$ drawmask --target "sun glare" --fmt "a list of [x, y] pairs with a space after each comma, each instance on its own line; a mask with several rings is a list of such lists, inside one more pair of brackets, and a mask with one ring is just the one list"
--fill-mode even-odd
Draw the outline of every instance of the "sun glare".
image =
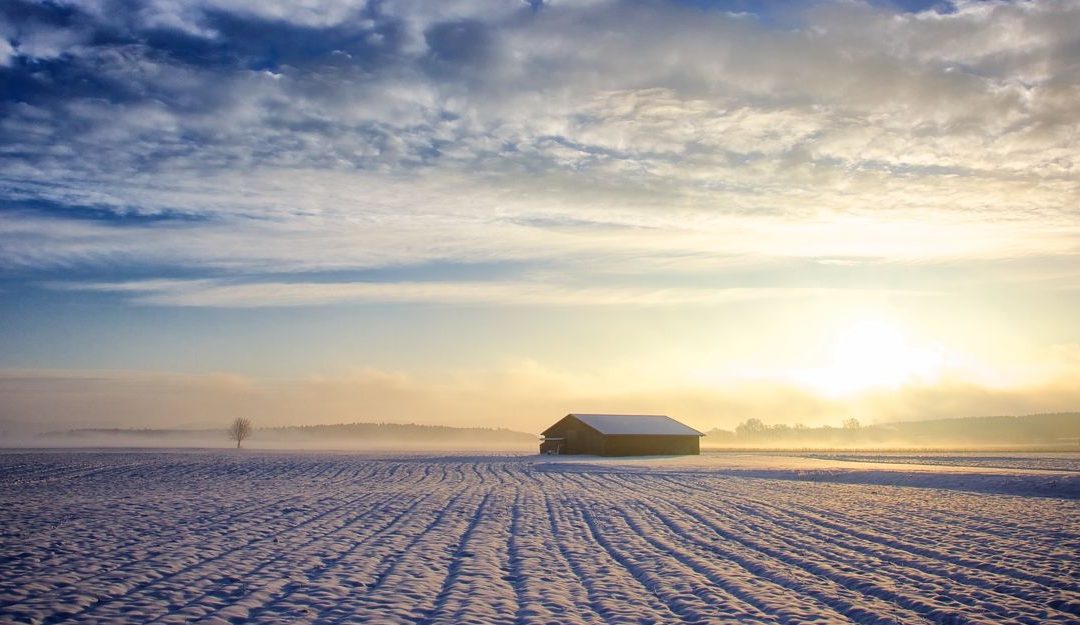
[[824, 366], [810, 370], [800, 377], [807, 383], [827, 395], [841, 395], [876, 387], [896, 388], [910, 381], [936, 377], [943, 362], [940, 350], [922, 349], [911, 345], [900, 330], [894, 325], [881, 320], [872, 319], [854, 322], [839, 332], [833, 343], [830, 357]]

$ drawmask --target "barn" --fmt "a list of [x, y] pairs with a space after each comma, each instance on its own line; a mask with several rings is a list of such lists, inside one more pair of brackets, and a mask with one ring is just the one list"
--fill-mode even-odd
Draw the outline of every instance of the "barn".
[[543, 432], [540, 447], [540, 454], [589, 454], [607, 456], [655, 455], [687, 455], [700, 453], [700, 437], [705, 435], [665, 415], [572, 414], [567, 415]]

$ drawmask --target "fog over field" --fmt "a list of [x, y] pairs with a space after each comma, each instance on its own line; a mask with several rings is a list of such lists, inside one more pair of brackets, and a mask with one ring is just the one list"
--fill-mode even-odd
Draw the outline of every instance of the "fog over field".
[[[839, 427], [769, 424], [753, 419], [742, 422], [734, 430], [712, 429], [701, 438], [702, 450], [776, 449], [963, 449], [1080, 451], [1080, 413], [1059, 413], [1013, 417], [974, 417], [864, 425], [853, 419], [844, 420]], [[244, 446], [261, 449], [342, 449], [396, 451], [450, 450], [461, 451], [536, 451], [539, 435], [502, 428], [457, 428], [445, 426], [389, 423], [344, 423], [305, 426], [255, 427]], [[99, 428], [0, 433], [0, 447], [176, 447], [221, 448], [231, 444], [224, 427], [203, 429]]]
[[[459, 428], [408, 424], [354, 423], [345, 424], [254, 429], [250, 437], [243, 442], [244, 447], [262, 449], [312, 449], [404, 451], [535, 451], [538, 439], [536, 435], [504, 429], [478, 428]], [[97, 428], [47, 432], [39, 435], [14, 438], [3, 442], [10, 447], [165, 447], [222, 448], [234, 445], [224, 428], [203, 430], [107, 429]]]

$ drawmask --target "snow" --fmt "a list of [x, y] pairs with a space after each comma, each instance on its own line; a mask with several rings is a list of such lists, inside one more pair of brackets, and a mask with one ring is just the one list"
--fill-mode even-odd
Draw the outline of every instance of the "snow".
[[1056, 468], [990, 467], [978, 457], [948, 456], [944, 466], [882, 457], [811, 458], [793, 455], [723, 454], [681, 458], [608, 459], [528, 456], [412, 456], [260, 452], [0, 452], [0, 623], [496, 623], [508, 625], [540, 623], [958, 623], [991, 624], [1080, 623], [1080, 502], [1076, 485], [1080, 475], [1067, 458], [1050, 463]]
[[893, 452], [895, 453], [855, 454], [813, 454], [816, 458], [862, 462], [885, 462], [895, 464], [909, 464], [1022, 469], [1026, 470], [1035, 469], [1080, 472], [1080, 453], [1038, 453], [1004, 452], [987, 453], [969, 452], [964, 453], [946, 452], [912, 454]]
[[701, 433], [667, 416], [661, 415], [624, 415], [602, 414], [579, 414], [575, 413], [567, 416], [574, 417], [601, 433], [608, 435], [666, 435], [701, 436]]

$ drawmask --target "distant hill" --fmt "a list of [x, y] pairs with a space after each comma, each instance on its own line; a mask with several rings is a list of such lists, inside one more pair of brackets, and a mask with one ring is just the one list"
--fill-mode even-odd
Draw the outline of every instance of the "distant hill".
[[789, 426], [785, 424], [767, 425], [756, 419], [744, 421], [734, 431], [715, 429], [708, 432], [702, 445], [718, 447], [852, 447], [977, 447], [986, 446], [1001, 447], [1016, 446], [1021, 447], [1080, 448], [1080, 412], [1064, 413], [956, 418], [898, 422], [863, 426], [853, 419], [840, 428], [830, 426], [812, 427]]
[[486, 442], [527, 443], [535, 446], [538, 440], [536, 435], [503, 428], [465, 428], [429, 425], [384, 423], [352, 423], [342, 424], [280, 427], [259, 429], [256, 433], [272, 438], [287, 440], [338, 438], [352, 440], [383, 441], [395, 441], [402, 440], [435, 443], [460, 442]]
[[[387, 423], [350, 423], [303, 426], [256, 428], [244, 446], [260, 448], [370, 448], [385, 450], [398, 449], [507, 449], [534, 448], [538, 442], [535, 435], [502, 428], [461, 428], [445, 426]], [[87, 428], [45, 433], [38, 436], [40, 442], [47, 445], [80, 446], [226, 447], [230, 444], [223, 427], [219, 429], [148, 429], [126, 428]]]

